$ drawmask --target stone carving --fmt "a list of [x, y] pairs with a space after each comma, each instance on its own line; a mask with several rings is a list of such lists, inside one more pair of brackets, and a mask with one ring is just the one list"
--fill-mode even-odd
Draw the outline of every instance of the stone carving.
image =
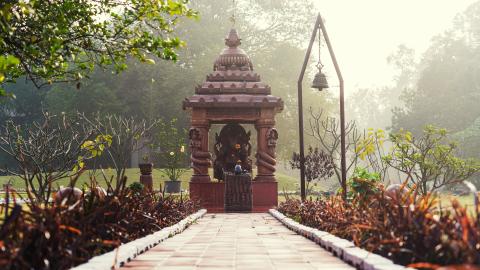
[[225, 175], [225, 198], [224, 203], [226, 212], [232, 211], [233, 212], [248, 212], [252, 210], [252, 183], [250, 174], [235, 175], [227, 172]]
[[267, 131], [266, 135], [267, 143], [268, 150], [273, 152], [273, 154], [274, 154], [277, 143], [278, 137], [278, 132], [275, 128], [271, 128]]
[[216, 141], [214, 147], [215, 158], [214, 165], [214, 177], [220, 180], [224, 180], [224, 171], [228, 171], [233, 172], [235, 166], [238, 160], [241, 160], [241, 165], [244, 170], [251, 171], [252, 167], [252, 162], [250, 158], [252, 145], [250, 143], [251, 132], [246, 132], [243, 127], [236, 123], [232, 123], [224, 126], [219, 134], [216, 134], [215, 139]]
[[390, 184], [385, 190], [385, 195], [390, 198], [393, 199], [397, 199], [395, 200], [401, 201], [401, 199], [405, 194], [407, 191], [407, 190], [404, 185], [398, 184]]
[[57, 192], [54, 197], [54, 201], [56, 205], [61, 205], [63, 204], [68, 206], [77, 205], [80, 203], [83, 197], [83, 192], [79, 188], [73, 187], [61, 187]]
[[207, 111], [207, 116], [212, 117], [219, 116], [223, 116], [223, 117], [227, 116], [231, 118], [235, 118], [239, 116], [243, 117], [248, 116], [260, 116], [260, 111], [257, 109], [234, 108], [233, 108], [215, 108], [217, 109], [212, 109]]
[[203, 151], [202, 146], [202, 136], [201, 131], [197, 128], [191, 128], [189, 131], [190, 146], [191, 152], [191, 166], [194, 172], [194, 175], [199, 175], [204, 174], [208, 172], [208, 168], [211, 164], [211, 154], [207, 151]]
[[267, 170], [269, 174], [273, 174], [276, 170], [275, 168], [276, 162], [276, 155], [275, 150], [278, 138], [278, 133], [276, 129], [274, 128], [270, 128], [266, 133], [266, 137], [267, 147], [266, 151], [258, 150], [257, 155], [257, 166], [261, 166]]

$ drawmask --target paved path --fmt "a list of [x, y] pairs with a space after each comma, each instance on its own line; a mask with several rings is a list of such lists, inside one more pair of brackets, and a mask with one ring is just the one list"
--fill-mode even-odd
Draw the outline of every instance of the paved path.
[[124, 266], [122, 269], [135, 269], [139, 270], [154, 269], [164, 270], [203, 269], [221, 270], [226, 269], [257, 270], [280, 269], [313, 269], [334, 270], [354, 269], [313, 242], [291, 231], [285, 227], [273, 217], [268, 214], [208, 214], [196, 223], [180, 234], [168, 239]]

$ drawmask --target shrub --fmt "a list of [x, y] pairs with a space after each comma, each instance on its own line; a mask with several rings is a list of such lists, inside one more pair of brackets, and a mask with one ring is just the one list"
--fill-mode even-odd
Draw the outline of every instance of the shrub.
[[379, 192], [381, 186], [380, 179], [380, 174], [376, 173], [370, 173], [366, 168], [356, 167], [351, 178], [347, 181], [348, 193], [348, 197], [352, 199], [356, 198], [361, 201], [369, 200], [371, 196], [378, 192]]
[[467, 263], [480, 264], [480, 206], [478, 204], [470, 217], [467, 213], [467, 209], [463, 207], [456, 201], [452, 200], [452, 207], [447, 210], [438, 208], [438, 199], [430, 195], [420, 196], [415, 192], [409, 191], [403, 195], [392, 198], [386, 197], [382, 191], [372, 194], [368, 203], [351, 203], [345, 204], [340, 198], [334, 197], [314, 201], [310, 200], [302, 203], [298, 200], [288, 200], [279, 206], [279, 210], [288, 216], [294, 217], [303, 224], [322, 230], [352, 241], [358, 246], [391, 259], [396, 263], [407, 265], [415, 263], [427, 263], [443, 265]]
[[[80, 119], [80, 123], [84, 129], [93, 130], [97, 133], [104, 136], [110, 136], [111, 140], [111, 144], [105, 150], [108, 162], [115, 170], [117, 183], [120, 183], [124, 176], [129, 165], [132, 153], [136, 152], [148, 146], [154, 129], [158, 126], [159, 120], [157, 119], [150, 121], [144, 119], [140, 120], [131, 117], [127, 117], [119, 115], [108, 115], [98, 114], [94, 117], [90, 118], [84, 114], [78, 113]], [[97, 164], [93, 164], [92, 169], [97, 169]], [[114, 188], [119, 189], [118, 185]]]
[[158, 131], [154, 138], [153, 146], [157, 149], [155, 155], [160, 166], [158, 169], [162, 174], [167, 177], [167, 180], [179, 180], [184, 173], [188, 171], [188, 155], [186, 147], [186, 138], [188, 137], [187, 130], [183, 128], [177, 128], [177, 119], [173, 119], [168, 122], [160, 121]]
[[[4, 210], [6, 216], [0, 229], [0, 269], [67, 269], [87, 261], [91, 257], [107, 252], [117, 247], [121, 244], [147, 235], [178, 222], [198, 209], [195, 203], [182, 197], [167, 197], [157, 193], [146, 193], [140, 194], [136, 188], [123, 188], [102, 198], [94, 191], [96, 187], [92, 179], [92, 185], [84, 191], [81, 203], [72, 206], [54, 205], [47, 207], [39, 207], [34, 204], [29, 205], [30, 209], [24, 210], [18, 204], [12, 204]], [[124, 183], [119, 186], [125, 187]]]
[[[315, 181], [325, 180], [333, 176], [334, 172], [334, 162], [332, 156], [327, 154], [325, 151], [321, 150], [316, 147], [309, 146], [307, 155], [305, 155], [304, 160], [306, 184], [306, 188], [307, 192], [310, 192], [310, 184]], [[289, 162], [292, 169], [301, 169], [301, 158], [299, 153], [294, 152], [290, 161]]]
[[64, 178], [75, 177], [83, 169], [86, 160], [93, 159], [102, 153], [104, 149], [110, 145], [112, 138], [108, 135], [97, 135], [93, 129], [82, 129], [78, 123], [78, 119], [69, 117], [65, 115], [51, 115], [45, 113], [41, 122], [35, 122], [30, 126], [17, 125], [12, 121], [7, 121], [4, 128], [0, 133], [0, 152], [14, 160], [15, 168], [0, 168], [0, 172], [16, 176], [23, 180], [29, 199], [40, 204], [46, 204], [54, 187], [56, 181]]
[[413, 136], [411, 132], [403, 130], [390, 134], [390, 141], [393, 143], [392, 152], [388, 155], [382, 158], [389, 166], [407, 175], [410, 185], [415, 185], [423, 195], [461, 182], [479, 173], [480, 171], [480, 160], [471, 158], [467, 159], [460, 158], [459, 156], [457, 143], [448, 139], [448, 132], [444, 129], [436, 127], [428, 124], [424, 129], [423, 134], [417, 137]]
[[129, 185], [129, 189], [131, 190], [133, 194], [141, 194], [144, 189], [144, 185], [142, 183], [138, 182], [135, 182]]

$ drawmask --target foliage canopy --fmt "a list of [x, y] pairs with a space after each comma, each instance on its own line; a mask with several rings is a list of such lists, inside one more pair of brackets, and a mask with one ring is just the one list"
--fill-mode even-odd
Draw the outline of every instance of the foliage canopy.
[[460, 182], [472, 176], [480, 171], [480, 162], [475, 159], [462, 159], [456, 155], [457, 144], [452, 141], [447, 141], [447, 130], [429, 125], [424, 128], [424, 135], [417, 137], [413, 136], [411, 132], [402, 130], [398, 132], [390, 134], [390, 139], [393, 144], [392, 152], [384, 157], [384, 159], [388, 165], [406, 174], [410, 183], [416, 185], [421, 194], [426, 194], [446, 186]]
[[[53, 1], [21, 0], [0, 2], [0, 78], [0, 82], [12, 81], [25, 74], [37, 87], [59, 81], [78, 81], [92, 72], [95, 66], [105, 67], [113, 65], [115, 71], [120, 72], [127, 68], [126, 60], [130, 56], [146, 63], [156, 63], [148, 56], [153, 55], [162, 59], [177, 60], [176, 50], [183, 44], [174, 34], [174, 26], [181, 17], [195, 17], [197, 13], [187, 6], [188, 0], [167, 0], [163, 1], [141, 0], [104, 0], [100, 1], [80, 0]], [[6, 95], [3, 89], [1, 94]]]

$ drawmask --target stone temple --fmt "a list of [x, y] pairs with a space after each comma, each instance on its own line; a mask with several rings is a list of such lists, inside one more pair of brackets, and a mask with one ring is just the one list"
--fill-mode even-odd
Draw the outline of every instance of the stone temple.
[[[194, 172], [189, 185], [191, 198], [200, 200], [202, 206], [213, 212], [224, 212], [225, 188], [224, 173], [232, 171], [235, 164], [240, 164], [247, 173], [252, 174], [256, 164], [256, 175], [251, 182], [251, 189], [253, 201], [253, 211], [264, 211], [277, 205], [278, 189], [275, 177], [276, 156], [275, 151], [279, 134], [275, 128], [275, 115], [283, 110], [283, 101], [278, 97], [272, 95], [270, 86], [261, 81], [260, 75], [254, 71], [253, 65], [247, 54], [240, 48], [241, 42], [236, 30], [232, 29], [225, 40], [226, 47], [214, 62], [213, 71], [206, 76], [206, 81], [195, 88], [195, 94], [185, 99], [182, 107], [191, 114], [191, 127], [189, 132], [191, 155], [191, 166]], [[252, 156], [252, 147], [250, 143], [251, 134], [245, 131], [241, 124], [250, 124], [255, 126], [256, 134], [257, 152]], [[213, 143], [214, 153], [209, 153], [209, 131], [212, 124], [217, 125], [224, 125], [220, 133], [216, 135]], [[213, 167], [213, 176], [215, 181], [209, 173], [209, 167]]]

